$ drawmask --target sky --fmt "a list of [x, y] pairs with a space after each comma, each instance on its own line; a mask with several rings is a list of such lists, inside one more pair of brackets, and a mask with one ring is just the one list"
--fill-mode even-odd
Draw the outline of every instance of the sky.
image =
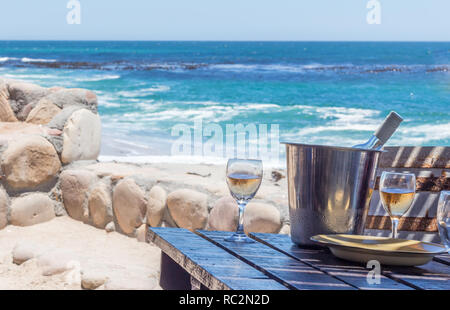
[[68, 0], [3, 0], [0, 22], [0, 40], [206, 40], [293, 41], [450, 41], [450, 0], [370, 0], [380, 3], [380, 24], [368, 24], [367, 15], [371, 10], [366, 7], [369, 0], [197, 0], [70, 0], [79, 1], [81, 9], [81, 24], [67, 24], [67, 15], [71, 10], [67, 8]]

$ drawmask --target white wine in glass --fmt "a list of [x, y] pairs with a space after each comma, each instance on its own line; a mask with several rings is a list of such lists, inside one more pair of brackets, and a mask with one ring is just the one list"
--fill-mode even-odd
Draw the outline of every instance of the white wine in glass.
[[410, 207], [412, 203], [414, 198], [415, 192], [407, 189], [394, 189], [396, 188], [390, 189], [388, 188], [381, 191], [381, 198], [383, 202], [386, 207], [386, 210], [391, 217], [401, 217]]
[[397, 230], [398, 226], [399, 218], [407, 212], [411, 206], [414, 199], [416, 182], [415, 175], [413, 174], [405, 173], [385, 172], [382, 173], [380, 181], [380, 193], [382, 205], [391, 218], [392, 226], [392, 238], [397, 238], [398, 234]]
[[235, 242], [245, 242], [249, 243], [254, 241], [245, 235], [243, 225], [243, 215], [245, 208], [248, 203], [256, 194], [261, 184], [263, 173], [262, 161], [258, 160], [234, 159], [229, 159], [227, 166], [227, 182], [231, 195], [237, 202], [239, 209], [239, 219], [237, 231], [231, 236], [225, 239], [226, 241]]
[[442, 191], [440, 195], [437, 212], [437, 220], [440, 238], [442, 243], [446, 248], [450, 255], [450, 191]]

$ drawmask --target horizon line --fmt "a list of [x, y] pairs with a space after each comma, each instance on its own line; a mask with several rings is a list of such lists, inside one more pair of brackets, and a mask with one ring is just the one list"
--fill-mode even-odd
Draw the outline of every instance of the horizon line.
[[357, 43], [392, 43], [396, 42], [407, 43], [450, 43], [450, 40], [207, 40], [188, 40], [166, 39], [162, 40], [148, 39], [137, 39], [133, 40], [127, 39], [72, 39], [74, 40], [66, 39], [1, 39], [0, 37], [0, 42], [8, 41], [27, 42], [40, 42], [38, 41], [47, 42], [100, 42], [270, 42], [268, 43], [275, 42], [285, 43], [293, 42], [291, 43], [300, 42], [315, 42], [319, 43], [324, 42], [334, 42]]

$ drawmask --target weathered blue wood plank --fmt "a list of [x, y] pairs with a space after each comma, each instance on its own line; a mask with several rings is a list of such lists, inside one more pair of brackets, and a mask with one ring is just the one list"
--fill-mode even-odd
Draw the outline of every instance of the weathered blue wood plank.
[[450, 255], [448, 254], [441, 254], [443, 255], [439, 255], [434, 258], [435, 261], [448, 265], [450, 265]]
[[345, 261], [334, 257], [327, 249], [306, 249], [296, 246], [287, 235], [263, 234], [250, 234], [254, 239], [264, 243], [276, 250], [324, 272], [344, 282], [361, 289], [400, 289], [404, 290], [412, 289], [412, 287], [404, 285], [383, 275], [381, 275], [379, 284], [369, 284], [367, 280], [368, 269], [359, 264]]
[[392, 267], [388, 266], [384, 267], [382, 272], [386, 275], [390, 277], [412, 286], [418, 289], [431, 290], [450, 290], [450, 266], [434, 261], [427, 263], [427, 264], [415, 267]]
[[263, 289], [268, 290], [283, 290], [287, 288], [278, 282], [271, 279], [266, 275], [235, 257], [229, 253], [186, 229], [172, 228], [149, 228], [147, 234], [147, 240], [160, 247], [162, 251], [183, 268], [196, 279], [206, 287], [210, 289], [257, 290]]
[[238, 243], [228, 242], [223, 239], [227, 236], [230, 236], [231, 232], [203, 231], [196, 231], [199, 235], [221, 247], [240, 259], [287, 286], [293, 289], [335, 290], [339, 289], [350, 290], [355, 288], [317, 269], [311, 267], [301, 262], [259, 242], [242, 244]]

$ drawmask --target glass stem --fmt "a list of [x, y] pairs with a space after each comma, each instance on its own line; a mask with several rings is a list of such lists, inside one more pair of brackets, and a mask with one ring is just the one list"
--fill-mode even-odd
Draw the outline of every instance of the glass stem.
[[247, 202], [245, 201], [238, 201], [239, 214], [239, 218], [238, 227], [236, 233], [239, 234], [244, 234], [243, 216], [245, 208], [247, 204]]
[[396, 239], [397, 237], [398, 239], [398, 227], [399, 219], [397, 218], [393, 218], [391, 219], [392, 223], [392, 238]]

